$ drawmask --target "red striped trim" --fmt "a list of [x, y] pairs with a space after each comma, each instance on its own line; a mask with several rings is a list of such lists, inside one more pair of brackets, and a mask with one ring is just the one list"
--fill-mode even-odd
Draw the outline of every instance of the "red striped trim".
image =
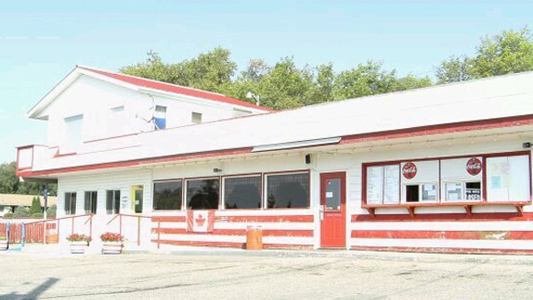
[[523, 254], [533, 254], [533, 250], [524, 250], [502, 249], [485, 249], [463, 248], [427, 248], [405, 247], [366, 247], [357, 246], [349, 248], [350, 250], [369, 251], [399, 252], [406, 252], [429, 253], [452, 253], [475, 254], [514, 254], [518, 255]]
[[[440, 240], [444, 239], [456, 240], [454, 239], [465, 240], [533, 240], [533, 231], [392, 231], [378, 230], [376, 231], [352, 231], [351, 236], [353, 238], [360, 238], [364, 239], [369, 238], [398, 239], [436, 239]], [[499, 238], [495, 238], [495, 236], [502, 236]]]
[[533, 213], [523, 213], [523, 216], [519, 216], [517, 212], [502, 212], [500, 213], [475, 213], [470, 216], [463, 213], [420, 214], [416, 214], [412, 217], [408, 214], [376, 214], [374, 218], [370, 215], [352, 215], [351, 222], [385, 222], [389, 221], [393, 222], [397, 222], [401, 221], [410, 222], [439, 221], [459, 221], [463, 222], [474, 221], [533, 221]]
[[287, 215], [281, 216], [276, 216], [217, 216], [215, 219], [216, 222], [236, 222], [243, 223], [258, 222], [256, 223], [263, 222], [314, 222], [314, 215]]
[[186, 221], [186, 217], [184, 216], [159, 216], [155, 217], [152, 217], [152, 222], [181, 222], [185, 223]]
[[468, 131], [516, 126], [529, 125], [533, 124], [533, 115], [525, 115], [523, 116], [519, 116], [472, 121], [433, 125], [423, 126], [411, 128], [378, 132], [345, 136], [343, 136], [340, 144], [358, 143], [362, 142], [382, 140], [431, 135]]
[[[157, 243], [171, 245], [201, 246], [210, 247], [220, 247], [239, 248], [244, 249], [246, 244], [244, 243], [219, 242], [209, 242], [187, 241], [182, 241], [160, 240], [152, 240], [153, 243]], [[314, 246], [310, 245], [306, 245], [284, 244], [267, 244], [263, 243], [263, 249], [281, 249], [304, 250], [312, 250]]]
[[[172, 234], [199, 234], [216, 235], [239, 236], [245, 236], [247, 231], [246, 229], [216, 229], [210, 233], [199, 233], [189, 232], [185, 229], [177, 228], [153, 228], [152, 231], [153, 233]], [[264, 237], [268, 236], [287, 237], [313, 237], [313, 230], [263, 230], [262, 233]]]

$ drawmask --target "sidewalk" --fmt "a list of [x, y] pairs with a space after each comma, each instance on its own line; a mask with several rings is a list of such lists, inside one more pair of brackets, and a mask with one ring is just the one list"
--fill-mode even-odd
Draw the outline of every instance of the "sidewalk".
[[[514, 265], [518, 264], [523, 265], [533, 265], [533, 256], [523, 255], [498, 255], [476, 254], [456, 254], [422, 253], [388, 252], [368, 251], [326, 250], [274, 250], [248, 251], [243, 249], [229, 248], [204, 247], [184, 246], [175, 246], [161, 245], [161, 249], [138, 249], [126, 247], [122, 252], [127, 255], [145, 254], [164, 255], [195, 256], [236, 256], [259, 257], [314, 257], [337, 258], [349, 258], [370, 260], [393, 261], [406, 261], [432, 263], [485, 263]], [[36, 244], [28, 244], [20, 251], [8, 251], [8, 253], [21, 253], [52, 256], [70, 255], [68, 246], [55, 244], [50, 245]], [[84, 255], [100, 255], [99, 251], [93, 250]]]

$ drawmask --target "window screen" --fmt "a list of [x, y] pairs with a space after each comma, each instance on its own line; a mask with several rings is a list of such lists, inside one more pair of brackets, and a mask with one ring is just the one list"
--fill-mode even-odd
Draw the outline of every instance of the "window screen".
[[120, 212], [120, 190], [108, 190], [106, 194], [106, 208], [107, 214], [119, 214]]
[[85, 192], [84, 206], [85, 214], [96, 214], [97, 210], [97, 192], [95, 191], [89, 191]]
[[204, 179], [200, 180], [187, 180], [187, 209], [193, 210], [214, 209], [218, 209], [219, 203], [219, 179]]
[[487, 181], [487, 201], [526, 201], [530, 200], [530, 167], [529, 156], [525, 155], [519, 156], [490, 157], [486, 159]]
[[153, 210], [180, 210], [182, 207], [182, 181], [154, 182], [153, 203]]
[[76, 212], [76, 199], [77, 194], [74, 192], [67, 192], [69, 193], [65, 193], [65, 197], [64, 210], [66, 215], [74, 215]]
[[267, 176], [267, 208], [305, 208], [309, 207], [309, 173], [301, 173], [299, 174], [294, 174], [272, 175]]
[[256, 209], [261, 207], [261, 176], [252, 176], [248, 177], [233, 177], [224, 179], [224, 207], [227, 209]]

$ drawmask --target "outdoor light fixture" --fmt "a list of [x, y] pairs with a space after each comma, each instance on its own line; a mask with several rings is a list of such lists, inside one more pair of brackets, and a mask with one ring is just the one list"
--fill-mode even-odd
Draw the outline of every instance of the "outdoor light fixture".
[[218, 173], [222, 172], [222, 169], [218, 168], [214, 168], [213, 171], [214, 173]]
[[250, 91], [249, 90], [246, 94], [246, 98], [248, 99], [252, 99], [255, 100], [257, 106], [258, 105], [259, 107], [260, 103], [260, 98], [259, 96], [255, 94]]
[[522, 144], [522, 147], [525, 149], [531, 148], [531, 142], [526, 142]]

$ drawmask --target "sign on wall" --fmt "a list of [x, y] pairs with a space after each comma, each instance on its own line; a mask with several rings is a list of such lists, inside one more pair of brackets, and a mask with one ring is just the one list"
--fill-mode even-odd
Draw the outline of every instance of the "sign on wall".
[[482, 168], [482, 164], [480, 160], [479, 159], [474, 157], [475, 158], [470, 158], [467, 162], [466, 167], [467, 171], [470, 175], [475, 176], [481, 173]]
[[189, 210], [187, 213], [187, 231], [192, 232], [205, 233], [214, 231], [215, 214], [215, 210], [203, 210], [193, 211]]
[[403, 168], [402, 169], [402, 175], [407, 179], [411, 179], [415, 177], [417, 173], [417, 168], [415, 164], [411, 162], [404, 164]]

